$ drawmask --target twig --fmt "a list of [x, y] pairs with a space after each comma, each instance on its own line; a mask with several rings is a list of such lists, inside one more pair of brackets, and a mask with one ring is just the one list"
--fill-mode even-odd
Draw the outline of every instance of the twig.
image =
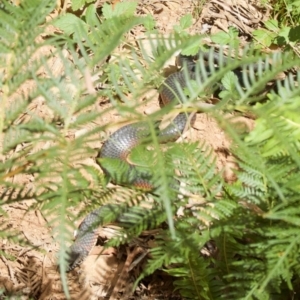
[[129, 271], [132, 263], [137, 254], [143, 253], [144, 249], [140, 247], [136, 247], [130, 254], [130, 250], [127, 250], [127, 258], [122, 271], [117, 282], [111, 295], [109, 299], [110, 300], [114, 300], [118, 299], [118, 293], [120, 289], [124, 286], [129, 275]]
[[2, 255], [0, 255], [1, 258], [4, 263], [7, 267], [10, 277], [15, 286], [19, 285], [18, 284], [18, 283], [15, 277], [14, 272], [8, 262], [6, 258]]

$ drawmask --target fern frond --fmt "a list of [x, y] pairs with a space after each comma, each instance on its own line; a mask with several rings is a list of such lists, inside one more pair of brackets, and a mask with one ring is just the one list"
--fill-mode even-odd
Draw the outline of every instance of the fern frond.
[[197, 143], [191, 143], [189, 144], [175, 144], [170, 151], [170, 155], [172, 160], [176, 163], [176, 167], [180, 170], [182, 176], [179, 179], [185, 183], [185, 187], [189, 192], [199, 194], [203, 196], [208, 200], [212, 198], [221, 190], [222, 184], [222, 178], [216, 169], [215, 160], [212, 150], [208, 148], [205, 144], [200, 145]]
[[[287, 72], [300, 61], [289, 53], [266, 55], [247, 50], [239, 58], [231, 58], [227, 64], [222, 49], [217, 55], [213, 49], [208, 52], [208, 60], [201, 53], [194, 67], [196, 71], [192, 79], [187, 69], [182, 70], [187, 82], [186, 89], [177, 84], [181, 112], [196, 111], [199, 94], [206, 100], [208, 92], [224, 92], [219, 103], [206, 112], [216, 120], [231, 139], [232, 146], [230, 150], [236, 159], [236, 183], [225, 183], [221, 172], [217, 170], [214, 152], [203, 143], [172, 144], [167, 150], [161, 148], [156, 122], [173, 109], [172, 104], [146, 117], [141, 111], [141, 96], [153, 86], [159, 87], [164, 79], [161, 74], [164, 63], [177, 51], [184, 50], [195, 54], [203, 37], [173, 34], [167, 39], [158, 35], [150, 41], [151, 49], [150, 55], [143, 47], [124, 58], [121, 51], [113, 54], [109, 65], [104, 62], [115, 48], [122, 44], [124, 35], [132, 28], [143, 23], [143, 19], [134, 17], [132, 8], [124, 14], [111, 11], [112, 16], [100, 20], [93, 5], [87, 5], [85, 19], [68, 13], [50, 22], [62, 30], [60, 36], [41, 37], [49, 24], [46, 18], [56, 4], [30, 0], [16, 7], [6, 0], [0, 13], [1, 87], [4, 110], [0, 110], [0, 131], [3, 136], [3, 146], [1, 150], [6, 159], [0, 167], [1, 196], [2, 204], [35, 198], [35, 205], [44, 211], [54, 229], [56, 238], [60, 243], [59, 262], [62, 273], [66, 270], [67, 246], [76, 220], [103, 205], [110, 205], [115, 209], [107, 210], [107, 222], [115, 219], [123, 228], [118, 237], [109, 243], [116, 245], [130, 241], [148, 227], [156, 227], [166, 220], [169, 228], [161, 228], [156, 238], [156, 246], [151, 251], [152, 256], [143, 276], [162, 268], [178, 279], [174, 283], [186, 299], [250, 298], [266, 298], [285, 289], [294, 290], [299, 280], [299, 179], [300, 160], [299, 155], [299, 74], [290, 73], [284, 81], [275, 81], [274, 87], [266, 97], [262, 92], [266, 84], [282, 71]], [[103, 124], [107, 113], [113, 110], [126, 120], [144, 122], [149, 130], [150, 151], [143, 145], [132, 153], [133, 162], [141, 166], [144, 173], [151, 175], [155, 190], [152, 195], [153, 209], [145, 205], [149, 196], [133, 189], [108, 186], [104, 175], [95, 166], [85, 165], [84, 160], [96, 157], [106, 129], [111, 129], [109, 124]], [[255, 115], [255, 128], [251, 133], [240, 135], [224, 117], [224, 111], [237, 115], [237, 111]], [[34, 175], [36, 190], [27, 190], [19, 184], [11, 182], [14, 175]], [[200, 251], [213, 238], [218, 253], [204, 257]], [[38, 101], [50, 112], [47, 118], [39, 117], [32, 108]], [[104, 96], [112, 102], [112, 108], [98, 109], [99, 96]], [[51, 67], [52, 58], [58, 59], [62, 70], [57, 74]], [[185, 207], [190, 197], [203, 200], [191, 208]], [[125, 166], [119, 182], [128, 181], [129, 170]], [[110, 162], [117, 175], [122, 173], [120, 163]], [[104, 80], [107, 84], [103, 90], [97, 91], [95, 87]], [[83, 205], [79, 214], [73, 213], [73, 206]], [[64, 21], [73, 20], [73, 26], [64, 27]], [[40, 50], [51, 45], [51, 54]], [[30, 90], [23, 91], [25, 84], [32, 84]], [[185, 185], [182, 194], [177, 182]], [[182, 207], [182, 214], [174, 214]], [[85, 124], [93, 124], [87, 130]], [[66, 288], [66, 276], [62, 277]]]

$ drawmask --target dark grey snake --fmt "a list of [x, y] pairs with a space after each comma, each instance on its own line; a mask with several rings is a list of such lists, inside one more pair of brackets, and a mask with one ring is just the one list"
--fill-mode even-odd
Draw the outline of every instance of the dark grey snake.
[[[96, 230], [99, 225], [103, 225], [103, 220], [108, 211], [116, 210], [115, 205], [108, 204], [101, 207], [93, 211], [87, 215], [79, 227], [75, 242], [69, 249], [69, 271], [73, 269], [81, 263], [88, 255], [90, 251], [97, 241], [97, 234]], [[139, 144], [142, 139], [149, 136], [149, 124], [141, 122], [124, 126], [112, 134], [102, 147], [99, 153], [99, 158], [110, 158], [125, 161], [131, 150]], [[185, 63], [187, 72], [179, 71], [168, 76], [162, 85], [159, 90], [161, 100], [164, 105], [182, 100], [181, 92], [187, 85], [187, 81], [196, 79], [196, 65], [194, 61], [194, 57], [185, 57], [180, 55], [181, 64]], [[195, 118], [189, 119], [189, 114], [185, 113], [179, 113], [175, 118], [171, 124], [164, 129], [158, 132], [158, 141], [165, 142], [176, 140], [183, 132], [188, 122], [193, 123]], [[125, 175], [126, 180], [117, 183], [130, 185], [150, 191], [153, 187], [148, 175], [140, 173], [132, 165], [128, 164], [130, 174]], [[219, 54], [215, 52], [209, 53], [202, 53], [202, 59], [207, 60], [211, 59], [214, 63], [218, 63]], [[101, 166], [106, 175], [110, 176], [109, 171], [102, 164]], [[230, 61], [225, 57], [223, 63], [226, 64]]]

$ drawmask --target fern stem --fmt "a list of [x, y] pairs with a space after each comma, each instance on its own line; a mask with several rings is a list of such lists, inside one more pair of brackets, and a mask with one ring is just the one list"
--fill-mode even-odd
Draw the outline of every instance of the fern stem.
[[269, 270], [268, 275], [263, 282], [259, 290], [259, 292], [263, 292], [265, 288], [269, 282], [281, 268], [280, 269], [280, 265], [284, 264], [287, 258], [291, 251], [299, 241], [299, 235], [298, 237], [293, 239], [293, 240], [280, 258], [270, 271]]
[[3, 153], [3, 142], [4, 136], [3, 132], [4, 126], [5, 113], [10, 93], [9, 85], [8, 84], [12, 79], [13, 75], [12, 68], [13, 63], [15, 59], [15, 54], [13, 51], [12, 53], [6, 55], [7, 61], [7, 66], [6, 71], [7, 75], [3, 77], [3, 85], [2, 89], [3, 93], [1, 97], [2, 103], [1, 102], [0, 117], [0, 155], [4, 154]]

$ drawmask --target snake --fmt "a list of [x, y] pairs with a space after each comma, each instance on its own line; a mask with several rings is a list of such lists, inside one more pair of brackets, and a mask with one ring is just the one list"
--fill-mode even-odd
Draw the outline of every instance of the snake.
[[[141, 143], [143, 139], [149, 138], [151, 134], [149, 128], [149, 123], [145, 122], [138, 122], [132, 124], [126, 125], [114, 132], [104, 143], [99, 152], [98, 156], [100, 165], [106, 175], [110, 177], [114, 177], [110, 170], [103, 164], [101, 164], [101, 160], [109, 158], [118, 161], [123, 162], [128, 165], [127, 174], [116, 183], [122, 185], [130, 185], [148, 191], [152, 190], [154, 187], [151, 182], [149, 174], [138, 171], [134, 165], [128, 163], [127, 159], [132, 149]], [[106, 214], [111, 211], [117, 211], [117, 206], [113, 204], [106, 204], [94, 210], [86, 216], [78, 228], [76, 239], [69, 249], [68, 254], [68, 271], [72, 270], [84, 261], [97, 241], [97, 228], [104, 223], [104, 219]], [[188, 82], [197, 78], [197, 71], [195, 59], [199, 58], [199, 54], [196, 56], [187, 56], [180, 54], [177, 60], [182, 69], [168, 76], [159, 88], [159, 95], [162, 106], [183, 102], [182, 91], [188, 86]], [[175, 118], [166, 128], [157, 132], [157, 138], [160, 143], [164, 143], [178, 139], [184, 131], [188, 123], [191, 125], [195, 122], [195, 117], [190, 118], [190, 113], [181, 112]], [[215, 52], [207, 53], [205, 52], [201, 54], [203, 59], [207, 61], [211, 60], [217, 64], [219, 59], [219, 54]], [[223, 64], [229, 63], [229, 58], [224, 57]]]

